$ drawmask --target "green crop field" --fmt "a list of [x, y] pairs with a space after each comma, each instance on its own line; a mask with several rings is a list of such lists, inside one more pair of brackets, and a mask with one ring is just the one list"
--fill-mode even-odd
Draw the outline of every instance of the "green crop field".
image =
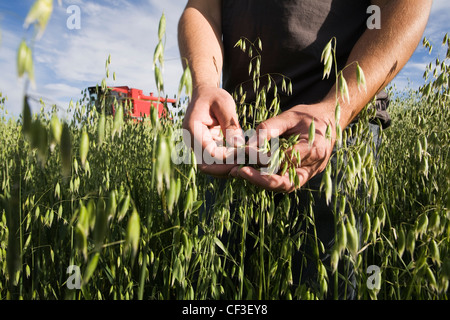
[[[192, 152], [183, 147], [179, 131], [187, 102], [181, 101], [170, 117], [158, 119], [155, 113], [138, 123], [128, 121], [123, 106], [117, 105], [116, 116], [107, 116], [89, 104], [88, 96], [70, 107], [71, 119], [59, 119], [56, 110], [32, 114], [25, 95], [22, 116], [18, 119], [6, 116], [4, 105], [7, 92], [0, 93], [0, 299], [48, 300], [67, 299], [84, 300], [169, 299], [321, 299], [336, 297], [335, 284], [343, 280], [346, 286], [356, 286], [358, 299], [448, 299], [450, 271], [450, 163], [449, 159], [450, 123], [450, 48], [446, 58], [432, 62], [425, 71], [426, 84], [416, 91], [398, 93], [391, 89], [392, 99], [389, 109], [392, 119], [392, 126], [381, 132], [382, 142], [375, 158], [368, 124], [374, 113], [369, 104], [356, 125], [338, 132], [341, 143], [327, 168], [320, 191], [334, 209], [335, 245], [327, 253], [315, 230], [314, 206], [310, 205], [301, 213], [290, 210], [293, 201], [303, 201], [295, 195], [274, 194], [257, 188], [241, 180], [230, 179], [220, 183], [199, 172]], [[277, 101], [266, 95], [267, 87], [259, 87], [258, 57], [255, 52], [254, 79], [259, 101], [252, 105], [241, 104], [242, 93], [237, 92], [235, 96], [240, 113], [250, 113], [256, 124], [278, 112]], [[308, 247], [317, 272], [316, 282], [297, 285], [293, 280], [293, 252], [305, 252]], [[32, 77], [32, 62], [25, 42], [18, 56], [19, 71]], [[163, 81], [159, 66], [163, 61], [163, 48], [159, 44], [155, 52], [155, 75], [159, 91], [163, 91]], [[180, 92], [190, 93], [189, 68], [180, 80]], [[262, 46], [242, 39], [238, 45], [244, 51]], [[206, 202], [212, 194], [215, 199], [209, 216], [205, 215]], [[290, 93], [290, 82], [286, 78], [279, 90]], [[281, 140], [281, 148], [289, 148], [294, 139]], [[177, 165], [173, 158], [184, 153], [184, 161]], [[320, 257], [329, 253], [331, 263], [326, 265]], [[350, 269], [354, 271], [354, 283], [346, 280]], [[164, 33], [164, 18], [159, 31], [160, 44]], [[250, 240], [254, 243], [251, 256], [246, 243]], [[450, 40], [446, 37], [443, 42], [449, 49]], [[349, 137], [354, 137], [351, 144], [346, 143]], [[303, 261], [296, 268], [306, 267]], [[306, 190], [311, 196], [316, 190]], [[344, 83], [337, 73], [340, 85]]]

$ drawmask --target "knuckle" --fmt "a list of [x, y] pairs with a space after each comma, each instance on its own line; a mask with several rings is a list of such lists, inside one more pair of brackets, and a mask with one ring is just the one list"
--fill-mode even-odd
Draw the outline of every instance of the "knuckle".
[[322, 146], [318, 145], [316, 145], [316, 147], [314, 149], [314, 159], [315, 157], [316, 161], [319, 161], [327, 159], [328, 155], [328, 153], [327, 149]]
[[261, 130], [267, 130], [269, 129], [269, 125], [267, 120], [259, 124], [258, 129]]

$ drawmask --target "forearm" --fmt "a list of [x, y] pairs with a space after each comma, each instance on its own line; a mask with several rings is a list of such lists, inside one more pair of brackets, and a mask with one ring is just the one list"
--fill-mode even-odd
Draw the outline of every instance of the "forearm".
[[[382, 23], [381, 29], [367, 29], [351, 51], [348, 61], [351, 66], [344, 71], [344, 76], [348, 84], [350, 102], [345, 101], [339, 96], [339, 102], [341, 106], [341, 116], [340, 125], [344, 129], [370, 101], [373, 97], [391, 81], [405, 65], [411, 57], [420, 41], [427, 23], [431, 6], [432, 0], [413, 1], [405, 0], [386, 1], [380, 6]], [[324, 107], [333, 113], [336, 103], [336, 87], [334, 87], [323, 102]], [[358, 88], [358, 83], [356, 75], [356, 66], [353, 62], [358, 62], [364, 72], [366, 79], [366, 90]]]
[[184, 65], [187, 61], [191, 70], [194, 88], [201, 86], [214, 86], [219, 87], [223, 61], [223, 46], [221, 40], [221, 1], [215, 0], [198, 0], [196, 1], [189, 1], [187, 6], [180, 19], [178, 29], [178, 39], [180, 52]]

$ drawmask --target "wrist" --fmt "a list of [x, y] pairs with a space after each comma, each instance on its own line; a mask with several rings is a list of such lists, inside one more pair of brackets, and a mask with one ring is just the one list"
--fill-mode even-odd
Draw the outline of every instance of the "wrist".
[[193, 89], [205, 87], [212, 88], [219, 88], [220, 86], [220, 79], [219, 74], [212, 70], [205, 71], [205, 67], [199, 68], [194, 65], [192, 66], [191, 67], [191, 75], [192, 79]]
[[193, 86], [193, 91], [200, 91], [206, 89], [217, 89], [219, 88], [218, 85], [215, 85], [211, 83], [207, 82], [204, 82], [200, 83], [194, 83]]
[[356, 115], [349, 102], [343, 101], [341, 97], [336, 98], [335, 92], [327, 96], [324, 100], [317, 104], [324, 114], [326, 114], [331, 121], [334, 128], [339, 124], [341, 129], [345, 129], [352, 121]]

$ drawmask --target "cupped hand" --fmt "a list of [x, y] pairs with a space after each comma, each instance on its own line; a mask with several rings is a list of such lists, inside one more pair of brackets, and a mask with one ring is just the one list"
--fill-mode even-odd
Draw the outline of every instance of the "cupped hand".
[[[192, 99], [188, 107], [183, 123], [183, 128], [187, 130], [189, 137], [185, 137], [185, 141], [191, 143], [191, 147], [194, 151], [199, 170], [205, 173], [217, 177], [224, 177], [229, 176], [231, 169], [237, 166], [236, 158], [237, 152], [236, 147], [244, 144], [244, 138], [242, 130], [239, 124], [234, 100], [228, 92], [220, 88], [214, 87], [199, 87], [193, 90]], [[224, 136], [227, 140], [224, 144]]]
[[[248, 149], [261, 147], [261, 142], [266, 139], [269, 140], [273, 138], [277, 135], [287, 137], [299, 135], [298, 143], [294, 145], [292, 149], [286, 151], [288, 156], [292, 153], [293, 149], [299, 152], [300, 156], [300, 162], [295, 162], [301, 164], [295, 169], [299, 179], [299, 185], [295, 186], [289, 177], [288, 172], [281, 176], [280, 171], [270, 175], [266, 171], [248, 166], [232, 168], [230, 174], [235, 177], [243, 178], [255, 185], [270, 191], [289, 193], [302, 186], [313, 177], [325, 169], [332, 154], [335, 141], [336, 131], [335, 126], [334, 111], [327, 109], [327, 106], [317, 105], [300, 105], [292, 108], [275, 117], [269, 119], [258, 126], [256, 130], [257, 134], [254, 139], [250, 139]], [[310, 145], [309, 136], [309, 131], [312, 121], [314, 121], [315, 129], [315, 136], [314, 141]], [[331, 137], [326, 137], [327, 127], [331, 124]]]

